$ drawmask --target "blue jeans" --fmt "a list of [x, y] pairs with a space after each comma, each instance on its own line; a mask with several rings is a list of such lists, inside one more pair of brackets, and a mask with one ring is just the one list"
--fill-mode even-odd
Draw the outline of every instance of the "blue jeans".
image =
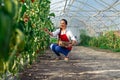
[[69, 50], [66, 48], [59, 46], [57, 45], [59, 44], [51, 44], [50, 47], [53, 52], [58, 56], [60, 56], [60, 53], [64, 54], [66, 56], [67, 58], [67, 56], [70, 51], [71, 50]]

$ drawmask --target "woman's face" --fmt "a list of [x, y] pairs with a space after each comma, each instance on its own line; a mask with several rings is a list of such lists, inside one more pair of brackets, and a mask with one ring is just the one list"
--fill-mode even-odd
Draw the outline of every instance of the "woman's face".
[[60, 23], [60, 28], [65, 29], [66, 28], [66, 24], [64, 20], [61, 20]]

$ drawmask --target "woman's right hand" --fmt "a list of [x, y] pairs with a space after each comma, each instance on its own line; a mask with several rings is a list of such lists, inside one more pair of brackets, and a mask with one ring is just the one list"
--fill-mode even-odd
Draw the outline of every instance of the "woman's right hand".
[[51, 32], [46, 28], [43, 29], [43, 30], [50, 35], [53, 36], [53, 33]]

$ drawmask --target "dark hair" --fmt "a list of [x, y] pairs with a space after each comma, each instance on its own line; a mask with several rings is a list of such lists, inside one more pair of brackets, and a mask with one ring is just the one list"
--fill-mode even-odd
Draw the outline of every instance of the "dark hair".
[[61, 19], [61, 21], [64, 21], [67, 26], [67, 20], [65, 19]]

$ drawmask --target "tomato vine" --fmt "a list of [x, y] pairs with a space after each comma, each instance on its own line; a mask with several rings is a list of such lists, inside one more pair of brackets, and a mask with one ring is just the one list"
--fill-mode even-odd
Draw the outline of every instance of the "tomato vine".
[[43, 30], [43, 28], [47, 28], [52, 31], [54, 29], [53, 24], [50, 19], [50, 18], [55, 16], [54, 13], [50, 13], [50, 1], [48, 0], [4, 0], [0, 1], [0, 27], [0, 52], [0, 74], [3, 78], [3, 75], [6, 75], [6, 73], [15, 74], [21, 69], [23, 69], [23, 66], [27, 64], [32, 64], [32, 62], [36, 59], [37, 55], [41, 53], [49, 46], [50, 40], [49, 35], [46, 34]]

